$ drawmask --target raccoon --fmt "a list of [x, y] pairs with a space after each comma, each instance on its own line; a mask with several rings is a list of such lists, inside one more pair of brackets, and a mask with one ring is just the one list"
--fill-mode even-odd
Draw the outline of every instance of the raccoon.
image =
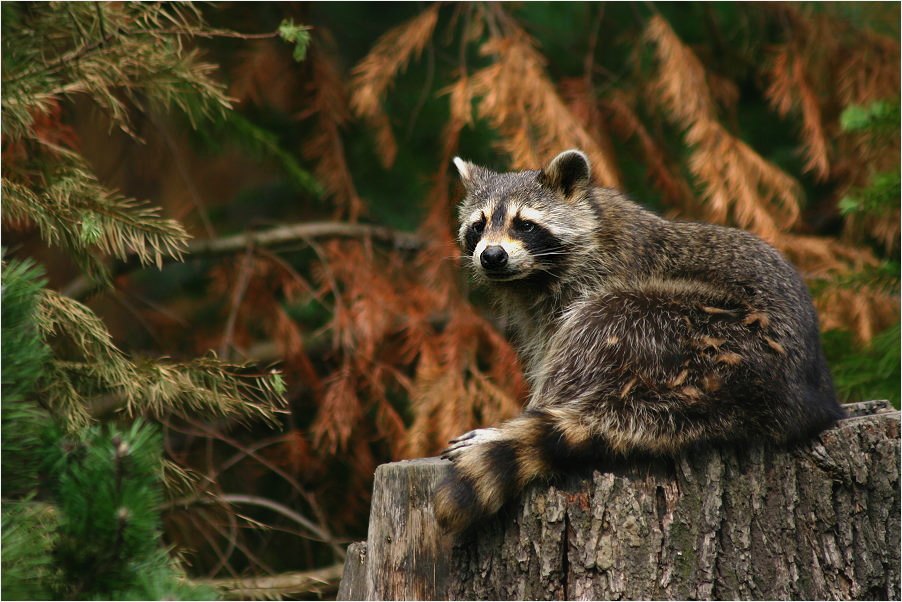
[[541, 170], [500, 173], [454, 158], [467, 194], [459, 209], [459, 239], [475, 278], [492, 289], [512, 328], [532, 393], [523, 413], [495, 428], [478, 429], [454, 439], [442, 456], [454, 462], [450, 474], [437, 488], [434, 500], [435, 517], [446, 532], [461, 532], [483, 517], [493, 514], [532, 481], [562, 474], [587, 461], [632, 456], [672, 456], [698, 444], [737, 443], [757, 441], [785, 444], [810, 438], [843, 417], [820, 344], [818, 320], [805, 285], [798, 273], [774, 248], [747, 232], [715, 225], [669, 221], [637, 205], [617, 191], [593, 186], [588, 158], [576, 149], [560, 154]]

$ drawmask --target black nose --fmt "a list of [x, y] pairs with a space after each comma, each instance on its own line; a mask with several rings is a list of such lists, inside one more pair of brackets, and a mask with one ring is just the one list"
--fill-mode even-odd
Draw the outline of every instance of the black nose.
[[508, 258], [507, 252], [500, 245], [493, 245], [491, 246], [487, 246], [480, 255], [480, 260], [483, 267], [487, 269], [498, 269], [506, 265]]

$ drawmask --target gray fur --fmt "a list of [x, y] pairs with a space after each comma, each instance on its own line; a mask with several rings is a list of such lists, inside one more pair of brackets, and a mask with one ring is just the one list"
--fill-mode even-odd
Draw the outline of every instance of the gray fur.
[[[575, 461], [633, 454], [674, 454], [698, 443], [765, 440], [780, 444], [808, 438], [842, 417], [820, 344], [817, 318], [804, 282], [794, 268], [774, 249], [748, 232], [713, 225], [668, 221], [636, 205], [617, 191], [590, 186], [588, 159], [578, 151], [566, 151], [539, 171], [497, 173], [460, 161], [467, 195], [460, 207], [460, 244], [466, 249], [475, 239], [474, 221], [486, 221], [479, 239], [506, 246], [510, 256], [507, 274], [488, 273], [480, 264], [478, 247], [470, 249], [474, 277], [491, 288], [512, 327], [533, 393], [523, 414], [485, 435], [458, 439], [447, 455], [455, 462], [454, 473], [436, 491], [436, 515], [446, 529], [458, 532], [497, 508], [530, 481], [564, 471]], [[503, 204], [508, 219], [495, 225], [489, 213]], [[556, 252], [539, 252], [535, 242], [559, 241]]]

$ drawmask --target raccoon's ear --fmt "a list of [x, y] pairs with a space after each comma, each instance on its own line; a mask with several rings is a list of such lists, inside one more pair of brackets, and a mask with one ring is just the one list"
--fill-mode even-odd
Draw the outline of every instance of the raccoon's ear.
[[586, 155], [578, 150], [572, 149], [559, 154], [545, 167], [539, 172], [538, 181], [544, 186], [552, 190], [562, 193], [565, 198], [570, 198], [576, 192], [584, 190], [590, 186], [591, 171], [589, 161]]
[[453, 162], [459, 172], [461, 180], [465, 188], [469, 190], [477, 180], [481, 168], [474, 164], [464, 160], [459, 157], [454, 157]]

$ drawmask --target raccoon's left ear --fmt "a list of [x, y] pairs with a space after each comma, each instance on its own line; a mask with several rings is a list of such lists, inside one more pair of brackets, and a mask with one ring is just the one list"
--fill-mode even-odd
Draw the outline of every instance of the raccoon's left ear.
[[544, 186], [560, 193], [566, 198], [570, 198], [577, 192], [584, 190], [590, 186], [591, 171], [589, 161], [586, 155], [578, 150], [572, 149], [559, 154], [544, 168], [539, 172], [538, 181]]
[[475, 182], [479, 173], [480, 169], [477, 165], [464, 160], [459, 157], [454, 157], [453, 162], [457, 169], [464, 187], [469, 190]]

